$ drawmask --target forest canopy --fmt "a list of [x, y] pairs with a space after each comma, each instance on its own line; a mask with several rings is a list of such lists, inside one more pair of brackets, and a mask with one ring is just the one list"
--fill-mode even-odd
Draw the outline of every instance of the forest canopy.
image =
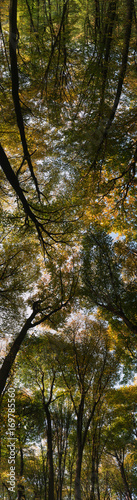
[[[1, 422], [1, 476], [0, 499], [19, 500], [135, 500], [137, 496], [137, 382], [137, 281], [136, 277], [137, 251], [136, 216], [137, 156], [136, 128], [137, 106], [137, 60], [136, 56], [137, 38], [137, 0], [16, 0], [2, 0], [0, 8], [0, 128], [1, 132], [0, 155], [0, 223], [1, 234], [0, 255], [1, 362], [0, 370]], [[11, 419], [16, 432], [9, 431], [9, 398], [16, 390]], [[16, 453], [11, 466], [9, 459], [9, 442], [16, 437]]]

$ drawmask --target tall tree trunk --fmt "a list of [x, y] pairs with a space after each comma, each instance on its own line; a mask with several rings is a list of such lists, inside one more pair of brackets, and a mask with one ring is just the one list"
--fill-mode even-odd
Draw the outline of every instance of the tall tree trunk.
[[24, 195], [23, 191], [19, 183], [18, 179], [11, 166], [6, 154], [0, 143], [0, 164], [3, 171], [7, 179], [21, 201], [26, 215], [31, 218], [31, 219], [34, 223], [38, 233], [40, 241], [41, 239], [40, 225], [42, 228], [42, 226], [38, 221], [31, 209], [27, 200]]
[[19, 480], [17, 484], [18, 494], [18, 500], [26, 500], [24, 485], [22, 484], [22, 480], [24, 465], [23, 453], [23, 449], [21, 445], [21, 443], [19, 443], [20, 445], [20, 475]]
[[95, 439], [95, 435], [93, 434], [92, 451], [92, 464], [91, 481], [91, 487], [92, 487], [91, 491], [90, 500], [95, 500], [95, 489], [96, 473], [95, 469], [96, 467], [96, 450]]
[[47, 402], [45, 401], [44, 388], [44, 373], [42, 373], [42, 397], [44, 410], [46, 414], [47, 422], [47, 458], [48, 462], [49, 480], [48, 499], [49, 500], [54, 500], [54, 475], [53, 458], [52, 439], [52, 434], [51, 417], [49, 409], [49, 406], [52, 400], [52, 394], [54, 383], [55, 378], [55, 374], [54, 374], [51, 386], [50, 396], [48, 401]]
[[78, 443], [78, 451], [76, 465], [75, 485], [75, 500], [81, 500], [81, 471], [82, 461], [83, 449], [81, 443]]
[[48, 454], [48, 460], [49, 478], [49, 487], [48, 496], [48, 500], [54, 500], [54, 476], [53, 459], [52, 440], [52, 433], [51, 422], [51, 418], [49, 410], [47, 405], [45, 405], [45, 409], [47, 420], [47, 436]]
[[124, 485], [126, 494], [126, 500], [132, 500], [132, 498], [128, 483], [126, 477], [123, 463], [121, 463], [120, 465], [119, 463], [120, 470]]
[[119, 467], [120, 471], [124, 486], [125, 490], [126, 498], [126, 500], [132, 500], [132, 497], [128, 483], [125, 472], [124, 465], [123, 461], [121, 460], [120, 459], [116, 451], [115, 454]]
[[100, 495], [99, 480], [99, 473], [98, 469], [99, 465], [99, 462], [97, 462], [96, 476], [97, 490], [97, 496], [98, 500], [100, 500]]
[[[83, 425], [84, 405], [85, 396], [84, 392], [83, 392], [77, 415], [77, 458], [76, 465], [75, 486], [75, 500], [81, 500], [81, 484], [80, 486], [81, 478], [81, 470], [82, 464], [83, 452], [87, 436], [88, 429], [95, 412], [96, 406], [98, 403], [100, 399], [100, 395], [99, 394], [98, 400], [94, 402], [93, 407], [88, 419], [83, 433]], [[103, 371], [100, 376], [101, 378], [103, 373]]]
[[11, 71], [12, 91], [12, 95], [15, 109], [16, 117], [21, 139], [24, 155], [24, 161], [26, 160], [28, 164], [38, 195], [39, 200], [40, 198], [40, 194], [37, 180], [33, 170], [31, 159], [28, 148], [25, 132], [23, 119], [19, 96], [19, 82], [18, 73], [17, 56], [16, 52], [18, 40], [19, 35], [17, 25], [17, 0], [10, 0], [9, 19], [9, 49], [10, 53]]
[[12, 366], [18, 352], [23, 341], [28, 330], [32, 325], [32, 321], [34, 318], [36, 314], [37, 313], [33, 311], [33, 312], [30, 316], [26, 321], [24, 325], [16, 339], [14, 341], [11, 347], [9, 352], [5, 358], [2, 366], [0, 370], [0, 395], [1, 395], [3, 391]]
[[81, 500], [81, 484], [80, 486], [81, 478], [81, 468], [82, 464], [83, 448], [82, 429], [83, 425], [83, 421], [84, 403], [84, 394], [82, 394], [77, 416], [77, 457], [76, 466], [75, 485], [75, 500]]

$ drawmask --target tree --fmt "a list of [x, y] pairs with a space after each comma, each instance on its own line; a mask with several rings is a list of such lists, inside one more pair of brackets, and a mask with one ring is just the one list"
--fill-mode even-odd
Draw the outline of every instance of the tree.
[[[121, 450], [118, 445], [120, 423], [114, 392], [112, 404], [108, 395], [116, 380], [121, 381], [121, 370], [126, 380], [135, 373], [137, 328], [135, 299], [136, 289], [136, 166], [137, 158], [136, 135], [136, 2], [132, 0], [82, 0], [40, 0], [2, 0], [0, 29], [1, 35], [0, 61], [2, 70], [0, 88], [1, 99], [0, 192], [1, 196], [0, 219], [1, 234], [0, 291], [2, 355], [0, 392], [3, 413], [8, 384], [17, 377], [20, 392], [17, 396], [17, 452], [18, 497], [34, 498], [62, 500], [67, 497], [103, 500], [108, 497], [124, 499], [125, 495], [136, 495], [134, 465], [137, 456], [133, 451], [134, 446], [128, 433], [125, 414], [127, 406], [124, 399], [123, 421], [126, 456], [120, 461]], [[109, 457], [106, 439], [112, 442], [106, 428], [106, 422], [110, 422], [111, 431], [114, 435], [115, 447]], [[10, 497], [7, 485], [6, 475], [2, 469], [3, 491], [6, 498]], [[6, 457], [6, 443], [4, 439], [3, 444], [4, 467], [7, 474]], [[28, 429], [29, 417], [35, 428]], [[38, 355], [37, 348], [41, 345], [43, 349]], [[21, 413], [18, 404], [21, 400]], [[23, 431], [23, 418], [26, 426]]]
[[[65, 300], [66, 288], [63, 284], [61, 269], [59, 271], [60, 282], [59, 291], [59, 295], [61, 292], [61, 296], [57, 295], [53, 296], [49, 291], [47, 295], [43, 297], [43, 291], [41, 286], [41, 295], [37, 301], [33, 302], [33, 311], [25, 322], [25, 323], [20, 332], [13, 342], [7, 355], [6, 356], [0, 369], [1, 380], [0, 385], [0, 394], [2, 394], [4, 388], [12, 366], [17, 355], [19, 351], [21, 345], [29, 329], [33, 329], [44, 322], [51, 319], [49, 318], [57, 313], [67, 306], [71, 300], [73, 296], [75, 286], [74, 281], [75, 283], [74, 275], [70, 287], [70, 292], [69, 296]], [[57, 281], [56, 283], [56, 292], [57, 290]], [[51, 292], [52, 290], [52, 283], [51, 285]], [[51, 295], [53, 299], [51, 302]], [[35, 318], [36, 317], [36, 321], [33, 321]], [[44, 291], [45, 293], [45, 286]], [[55, 281], [55, 275], [54, 278]]]
[[65, 350], [64, 360], [62, 353], [63, 350], [62, 345], [60, 355], [57, 354], [60, 368], [73, 405], [76, 417], [77, 433], [77, 456], [75, 482], [75, 499], [78, 500], [81, 498], [81, 473], [83, 453], [87, 437], [88, 430], [96, 412], [99, 403], [103, 398], [109, 384], [111, 383], [114, 376], [114, 364], [116, 371], [117, 360], [113, 352], [113, 358], [111, 355], [109, 341], [105, 327], [94, 322], [87, 318], [81, 318], [81, 321], [74, 320], [66, 332], [68, 339], [67, 351]]
[[65, 488], [64, 482], [65, 480], [65, 471], [67, 456], [67, 451], [69, 438], [68, 433], [72, 431], [72, 412], [70, 406], [70, 401], [62, 384], [63, 382], [57, 369], [56, 356], [52, 344], [50, 331], [47, 331], [46, 340], [42, 335], [38, 337], [33, 337], [27, 342], [19, 356], [20, 358], [15, 371], [19, 370], [20, 378], [22, 385], [26, 382], [26, 371], [27, 373], [27, 385], [26, 390], [31, 391], [30, 402], [30, 411], [33, 416], [34, 413], [34, 424], [35, 422], [35, 410], [37, 414], [36, 420], [40, 421], [42, 425], [41, 432], [34, 431], [35, 439], [35, 445], [41, 438], [41, 444], [43, 449], [43, 453], [46, 457], [46, 477], [43, 470], [43, 481], [46, 482], [45, 494], [46, 498], [54, 498], [62, 499], [62, 492]]
[[[124, 491], [127, 499], [131, 499], [135, 492], [132, 488], [132, 473], [130, 470], [130, 459], [133, 453], [135, 461], [136, 461], [134, 453], [135, 453], [136, 445], [135, 441], [136, 439], [136, 416], [135, 418], [136, 410], [136, 385], [126, 387], [115, 390], [111, 390], [109, 398], [109, 408], [110, 408], [107, 427], [105, 431], [106, 437], [106, 443], [105, 448], [108, 454], [114, 458], [118, 465], [120, 472], [123, 484]], [[132, 459], [131, 461], [131, 468], [132, 466]]]

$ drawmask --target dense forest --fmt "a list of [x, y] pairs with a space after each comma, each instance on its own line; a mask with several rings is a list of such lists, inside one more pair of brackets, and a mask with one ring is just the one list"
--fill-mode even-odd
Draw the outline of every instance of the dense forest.
[[136, 277], [137, 259], [137, 237], [136, 228], [137, 200], [136, 196], [137, 176], [136, 172], [137, 160], [136, 124], [137, 114], [137, 0], [0, 0], [0, 127], [1, 133], [0, 156], [0, 226], [1, 232], [0, 257], [0, 305], [1, 311], [0, 334], [1, 355], [0, 374], [1, 420], [1, 475], [0, 500], [137, 500], [137, 281]]

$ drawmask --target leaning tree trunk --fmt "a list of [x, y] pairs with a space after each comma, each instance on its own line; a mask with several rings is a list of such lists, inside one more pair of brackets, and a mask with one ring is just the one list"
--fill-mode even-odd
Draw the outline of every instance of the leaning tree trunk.
[[26, 335], [26, 334], [30, 327], [32, 327], [32, 320], [35, 318], [36, 312], [33, 311], [32, 313], [26, 321], [20, 332], [17, 337], [14, 341], [7, 355], [4, 360], [1, 368], [0, 369], [0, 395], [1, 395], [5, 387], [7, 379], [10, 373], [11, 368], [18, 353], [21, 345]]

